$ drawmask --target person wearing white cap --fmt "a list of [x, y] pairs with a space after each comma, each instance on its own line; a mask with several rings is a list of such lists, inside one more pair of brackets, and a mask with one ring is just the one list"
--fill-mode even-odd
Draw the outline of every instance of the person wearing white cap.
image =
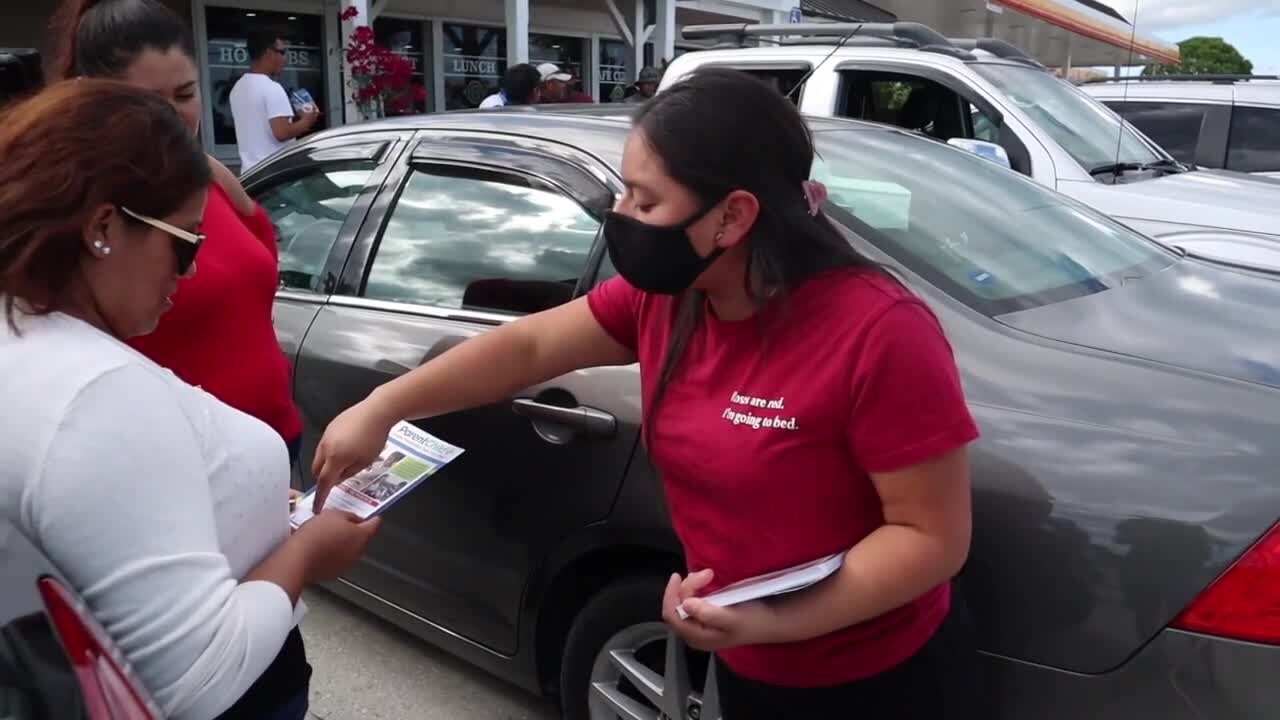
[[541, 93], [541, 103], [594, 102], [591, 97], [572, 88], [573, 74], [563, 71], [557, 64], [545, 62], [536, 66], [542, 78]]
[[562, 71], [555, 63], [545, 62], [537, 65], [537, 69], [541, 77], [541, 97], [543, 102], [560, 102], [566, 93], [569, 84], [572, 80], [572, 75]]

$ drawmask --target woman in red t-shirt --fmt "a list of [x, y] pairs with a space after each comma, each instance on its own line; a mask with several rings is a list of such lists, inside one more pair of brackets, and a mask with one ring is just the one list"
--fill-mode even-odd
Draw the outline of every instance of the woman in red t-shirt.
[[[132, 346], [191, 385], [198, 386], [223, 402], [266, 423], [279, 433], [296, 461], [302, 423], [291, 396], [291, 370], [273, 329], [272, 307], [278, 282], [278, 251], [275, 230], [265, 211], [250, 199], [234, 175], [213, 157], [208, 158], [214, 175], [201, 228], [206, 237], [194, 276], [182, 284], [156, 331], [130, 341]], [[62, 56], [59, 69], [63, 77], [95, 76], [119, 79], [153, 91], [168, 99], [196, 135], [203, 112], [193, 45], [185, 23], [157, 0], [66, 0], [60, 12]]]
[[[691, 645], [716, 652], [724, 719], [857, 717], [931, 720], [975, 717], [975, 639], [961, 604], [952, 602], [951, 582], [967, 558], [971, 527], [968, 444], [977, 437], [948, 342], [937, 319], [920, 299], [855, 251], [820, 209], [824, 189], [808, 179], [815, 158], [812, 139], [795, 106], [757, 80], [734, 70], [699, 70], [641, 107], [621, 160], [626, 192], [603, 224], [609, 254], [621, 277], [604, 282], [583, 299], [514, 322], [462, 344], [380, 389], [333, 421], [319, 445], [315, 467], [322, 490], [374, 458], [394, 421], [441, 414], [491, 402], [579, 367], [640, 363], [646, 447], [663, 480], [675, 529], [684, 546], [690, 574], [669, 579], [662, 616]], [[775, 601], [716, 608], [697, 596], [745, 578], [843, 551], [844, 565], [831, 579]]]

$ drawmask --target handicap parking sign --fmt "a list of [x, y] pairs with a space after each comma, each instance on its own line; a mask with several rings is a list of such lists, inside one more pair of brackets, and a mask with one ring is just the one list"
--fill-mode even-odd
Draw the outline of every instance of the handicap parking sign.
[[789, 23], [797, 24], [802, 22], [802, 12], [800, 7], [796, 6], [790, 10], [789, 19]]

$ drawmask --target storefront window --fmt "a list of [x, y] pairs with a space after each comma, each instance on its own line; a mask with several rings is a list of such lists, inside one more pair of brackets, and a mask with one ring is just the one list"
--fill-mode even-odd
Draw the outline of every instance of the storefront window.
[[[230, 92], [236, 81], [249, 69], [250, 61], [246, 45], [250, 27], [272, 29], [285, 41], [288, 56], [286, 69], [275, 79], [289, 92], [301, 88], [306, 89], [323, 110], [327, 107], [322, 17], [314, 15], [208, 7], [205, 12], [208, 35], [208, 62], [210, 81], [207, 100], [212, 108], [214, 142], [218, 145], [234, 145], [236, 141], [229, 101]], [[322, 113], [316, 126], [316, 130], [328, 127], [326, 115]]]
[[530, 62], [535, 65], [545, 62], [555, 63], [565, 72], [572, 74], [574, 78], [572, 89], [580, 93], [588, 93], [584, 69], [586, 65], [586, 50], [587, 40], [579, 37], [538, 34], [529, 34], [529, 50]]
[[506, 68], [506, 42], [505, 29], [453, 24], [442, 24], [443, 43], [442, 54], [444, 66], [443, 70], [445, 97], [445, 108], [449, 110], [475, 108], [489, 95], [498, 91], [501, 77]]
[[[625, 42], [618, 40], [600, 40], [600, 77], [598, 81], [600, 102], [620, 102], [630, 95], [634, 93], [633, 77], [627, 73], [627, 60], [630, 50]], [[647, 43], [645, 47], [645, 61], [648, 66], [652, 64], [654, 47], [652, 43]]]
[[[379, 18], [374, 21], [374, 31], [377, 42], [390, 51], [406, 59], [412, 64], [414, 71], [412, 82], [425, 90], [428, 86], [426, 76], [426, 49], [423, 39], [423, 23], [416, 21], [388, 18]], [[429, 99], [424, 94], [418, 93], [420, 100], [416, 101], [413, 106], [396, 113], [392, 107], [387, 109], [387, 115], [426, 113]]]

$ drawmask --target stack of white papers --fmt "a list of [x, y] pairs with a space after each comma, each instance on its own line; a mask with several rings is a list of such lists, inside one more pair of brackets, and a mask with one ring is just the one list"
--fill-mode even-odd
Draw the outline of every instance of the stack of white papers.
[[[788, 593], [811, 586], [835, 573], [843, 564], [845, 552], [840, 552], [832, 555], [791, 567], [742, 580], [724, 587], [700, 599], [713, 605], [725, 607], [744, 602]], [[678, 613], [682, 619], [687, 619], [688, 615], [682, 606], [677, 608]]]

